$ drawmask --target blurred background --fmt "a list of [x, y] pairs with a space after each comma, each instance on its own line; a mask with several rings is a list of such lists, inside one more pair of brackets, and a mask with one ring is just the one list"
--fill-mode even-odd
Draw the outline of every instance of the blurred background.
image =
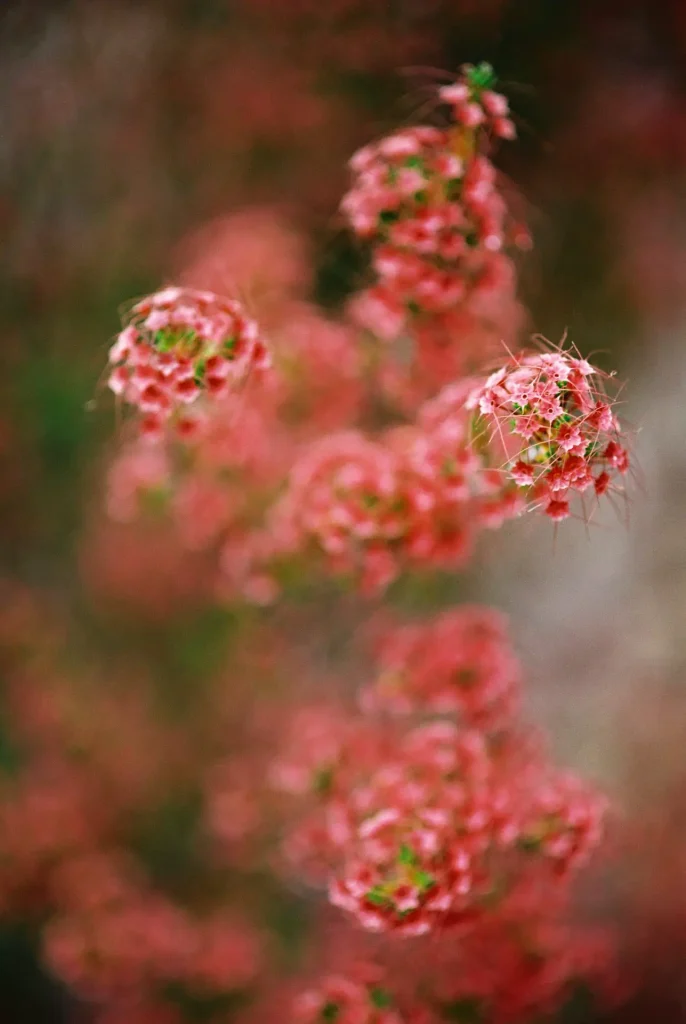
[[[616, 1019], [686, 1018], [686, 692], [686, 533], [683, 522], [686, 481], [686, 7], [682, 0], [27, 0], [4, 0], [0, 12], [0, 292], [3, 328], [0, 416], [0, 549], [2, 561], [0, 764], [9, 776], [19, 763], [27, 730], [39, 747], [51, 730], [44, 719], [68, 709], [71, 743], [98, 761], [115, 795], [129, 785], [124, 767], [158, 794], [156, 818], [137, 823], [136, 844], [151, 871], [183, 889], [195, 862], [178, 838], [198, 810], [178, 762], [195, 763], [187, 748], [208, 742], [202, 702], [221, 683], [233, 686], [210, 742], [218, 749], [256, 677], [234, 685], [242, 670], [232, 637], [257, 634], [255, 621], [207, 599], [202, 560], [180, 553], [159, 530], [109, 529], [102, 511], [103, 475], [118, 439], [114, 404], [98, 385], [121, 303], [175, 278], [211, 231], [232, 216], [239, 260], [250, 260], [255, 224], [288, 223], [295, 255], [276, 236], [273, 259], [283, 259], [303, 296], [336, 314], [357, 284], [357, 254], [337, 215], [349, 155], [368, 140], [420, 117], [437, 70], [490, 60], [513, 109], [520, 137], [497, 161], [524, 196], [535, 244], [522, 269], [522, 295], [536, 330], [555, 340], [566, 330], [582, 352], [626, 381], [623, 414], [634, 430], [639, 470], [628, 507], [586, 528], [573, 522], [553, 535], [539, 524], [520, 520], [502, 531], [451, 594], [490, 601], [511, 614], [516, 642], [529, 674], [531, 709], [553, 732], [560, 757], [604, 784], [629, 827], [620, 880], [595, 896], [626, 926], [642, 987]], [[0, 1022], [88, 1020], [38, 962], [30, 915], [21, 911], [0, 932]], [[298, 903], [275, 894], [276, 928], [297, 930]], [[278, 628], [298, 631], [312, 596], [305, 593], [284, 612]], [[322, 661], [336, 663], [348, 622], [344, 608]], [[150, 766], [130, 766], [154, 748]]]

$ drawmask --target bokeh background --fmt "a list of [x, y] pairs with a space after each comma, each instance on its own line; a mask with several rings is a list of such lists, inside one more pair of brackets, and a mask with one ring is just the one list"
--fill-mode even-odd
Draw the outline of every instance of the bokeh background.
[[[686, 754], [686, 537], [683, 512], [686, 490], [686, 5], [678, 0], [103, 0], [3, 2], [0, 12], [0, 300], [3, 328], [0, 386], [0, 541], [3, 637], [9, 649], [28, 633], [40, 652], [24, 676], [74, 673], [107, 695], [114, 678], [145, 678], [167, 701], [159, 715], [179, 728], [204, 680], [222, 673], [237, 628], [230, 612], [206, 602], [200, 566], [176, 559], [159, 535], [103, 534], [102, 474], [118, 438], [113, 404], [98, 384], [121, 302], [172, 279], [212, 226], [233, 214], [286, 218], [304, 250], [302, 292], [334, 313], [357, 284], [357, 255], [336, 214], [350, 153], [364, 142], [420, 115], [436, 71], [482, 60], [493, 62], [516, 116], [520, 139], [499, 160], [524, 197], [536, 245], [523, 270], [522, 292], [536, 330], [555, 340], [566, 330], [581, 350], [626, 381], [624, 414], [635, 430], [639, 470], [629, 505], [587, 529], [575, 522], [556, 534], [520, 521], [500, 534], [454, 593], [491, 601], [511, 614], [519, 649], [529, 671], [531, 708], [553, 731], [560, 756], [602, 782], [631, 826], [616, 889], [596, 894], [632, 936], [631, 955], [643, 968], [641, 988], [617, 1019], [686, 1018]], [[0, 1021], [48, 1023], [78, 1018], [65, 993], [38, 968], [30, 933], [13, 925], [0, 933]], [[174, 821], [161, 818], [147, 836], [163, 873], [177, 856]], [[127, 720], [105, 724], [94, 716], [83, 725], [86, 737], [122, 729], [117, 757], [133, 757], [137, 740]], [[8, 771], [14, 755], [11, 700], [2, 699], [0, 760]], [[345, 637], [345, 617], [326, 654], [333, 661]], [[16, 685], [16, 656], [7, 655], [7, 680]], [[253, 222], [246, 220], [246, 259]]]

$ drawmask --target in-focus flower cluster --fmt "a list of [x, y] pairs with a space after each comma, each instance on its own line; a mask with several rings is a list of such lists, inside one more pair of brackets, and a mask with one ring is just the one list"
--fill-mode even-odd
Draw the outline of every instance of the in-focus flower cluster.
[[613, 405], [603, 387], [605, 376], [586, 360], [563, 351], [516, 355], [470, 394], [467, 407], [475, 412], [473, 427], [475, 444], [489, 447], [491, 464], [502, 471], [504, 482], [517, 485], [529, 507], [540, 507], [556, 522], [570, 515], [570, 497], [589, 491], [599, 497], [617, 487], [616, 478], [628, 472], [629, 460]]
[[132, 307], [125, 326], [110, 349], [109, 357], [112, 368], [108, 381], [110, 389], [142, 414], [140, 429], [147, 436], [159, 436], [167, 421], [204, 394], [215, 399], [224, 398], [242, 384], [253, 369], [265, 369], [269, 364], [269, 357], [255, 322], [246, 315], [239, 303], [205, 291], [168, 287], [141, 300]]

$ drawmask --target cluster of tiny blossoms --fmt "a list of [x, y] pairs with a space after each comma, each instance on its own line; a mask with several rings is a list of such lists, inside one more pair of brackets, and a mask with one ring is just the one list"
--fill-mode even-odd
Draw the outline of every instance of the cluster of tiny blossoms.
[[272, 522], [276, 550], [304, 551], [311, 547], [325, 555], [331, 571], [356, 576], [366, 592], [382, 591], [405, 568], [414, 566], [461, 567], [472, 553], [474, 539], [481, 530], [497, 528], [526, 507], [516, 487], [491, 468], [487, 455], [473, 441], [467, 400], [476, 382], [464, 381], [449, 387], [441, 396], [422, 405], [415, 425], [390, 429], [374, 440], [357, 430], [332, 434], [306, 448], [293, 466], [285, 494], [275, 510]]
[[341, 864], [330, 884], [330, 897], [333, 903], [350, 913], [367, 929], [412, 936], [470, 925], [500, 901], [506, 901], [519, 876], [534, 870], [544, 885], [551, 873], [563, 876], [583, 861], [598, 842], [604, 804], [583, 787], [566, 783], [534, 759], [523, 766], [518, 755], [505, 754], [488, 744], [482, 732], [460, 728], [451, 722], [436, 722], [411, 728], [400, 744], [395, 757], [382, 764], [369, 779], [349, 793], [344, 808], [350, 831]]
[[[441, 615], [419, 626], [395, 626], [382, 637], [376, 683], [361, 697], [365, 715], [355, 723], [331, 713], [296, 718], [274, 782], [304, 799], [303, 815], [293, 834], [299, 839], [290, 849], [311, 865], [318, 843], [320, 864], [328, 866], [330, 901], [353, 916], [365, 929], [414, 936], [474, 927], [496, 907], [505, 907], [524, 879], [535, 877], [538, 886], [564, 885], [599, 842], [605, 801], [574, 777], [556, 770], [517, 719], [520, 671], [500, 617], [489, 609], [465, 608]], [[375, 715], [386, 708], [410, 717], [389, 724]], [[424, 723], [421, 718], [438, 713], [447, 716]]]
[[374, 441], [355, 431], [329, 436], [306, 451], [293, 469], [286, 494], [277, 509], [274, 525], [282, 547], [303, 550], [310, 546], [324, 553], [332, 571], [357, 576], [365, 592], [381, 592], [407, 564], [460, 567], [471, 553], [471, 540], [476, 520], [471, 514], [471, 490], [465, 480], [475, 460], [468, 450], [453, 458], [446, 472], [430, 455], [425, 437], [413, 430], [400, 429]]
[[292, 1020], [305, 1024], [335, 1020], [437, 1024], [467, 1016], [476, 1021], [523, 1021], [559, 1006], [573, 981], [583, 978], [602, 984], [612, 962], [608, 936], [588, 929], [574, 931], [562, 922], [575, 878], [601, 839], [606, 801], [577, 777], [556, 769], [518, 714], [521, 672], [502, 617], [492, 609], [466, 606], [416, 624], [386, 626], [378, 640], [375, 682], [362, 693], [362, 716], [331, 707], [305, 707], [292, 718], [271, 782], [295, 799], [300, 811], [287, 831], [286, 847], [291, 861], [316, 885], [328, 881], [329, 900], [366, 934], [382, 934], [386, 944], [357, 948], [357, 961], [342, 971], [346, 953], [338, 948], [330, 957], [337, 970], [308, 985], [293, 1007]]
[[[355, 320], [382, 340], [392, 341], [413, 328], [418, 345], [417, 366], [437, 361], [436, 352], [468, 348], [466, 339], [486, 322], [508, 333], [507, 320], [514, 317], [515, 272], [506, 250], [513, 245], [528, 246], [528, 233], [513, 221], [498, 183], [495, 168], [483, 151], [489, 136], [513, 139], [515, 132], [505, 97], [493, 90], [494, 77], [490, 66], [466, 67], [457, 82], [439, 89], [439, 100], [451, 110], [448, 127], [422, 126], [408, 128], [361, 149], [350, 161], [354, 181], [341, 206], [355, 234], [371, 243], [375, 284], [354, 299], [352, 310]], [[450, 365], [443, 354], [438, 362]]]
[[137, 302], [131, 309], [125, 326], [110, 349], [109, 358], [112, 367], [108, 380], [109, 388], [141, 413], [140, 431], [149, 436], [159, 436], [169, 418], [180, 418], [179, 413], [202, 395], [217, 399], [224, 398], [244, 382], [252, 370], [266, 368], [269, 364], [267, 349], [260, 337], [256, 323], [247, 316], [237, 301], [223, 298], [211, 292], [168, 287]]
[[293, 1017], [295, 1024], [322, 1024], [329, 1021], [339, 1024], [402, 1024], [406, 1018], [398, 1013], [388, 990], [378, 983], [351, 977], [331, 975], [322, 980], [317, 988], [310, 989], [300, 995], [294, 1006]]
[[[242, 990], [252, 984], [259, 968], [262, 956], [259, 937], [249, 922], [219, 916], [203, 921], [196, 920], [171, 901], [151, 892], [125, 886], [115, 874], [99, 891], [94, 886], [91, 900], [87, 906], [68, 905], [57, 914], [46, 928], [43, 941], [44, 957], [50, 968], [80, 994], [92, 1000], [110, 1002], [124, 997], [131, 992], [152, 991], [161, 996], [167, 986], [175, 984], [198, 996], [207, 996]], [[93, 866], [86, 862], [67, 865], [72, 870], [88, 870]], [[78, 895], [85, 889], [82, 881], [72, 884]]]
[[[13, 723], [13, 739], [22, 756], [17, 764], [0, 767], [0, 912], [3, 922], [29, 921], [44, 965], [88, 1007], [88, 1018], [147, 1022], [158, 1018], [136, 1015], [138, 1007], [156, 1006], [161, 1020], [183, 1021], [175, 1015], [177, 999], [209, 1004], [232, 998], [253, 988], [265, 957], [264, 935], [258, 923], [215, 887], [211, 904], [164, 885], [142, 846], [131, 839], [133, 834], [171, 801], [181, 771], [196, 779], [199, 763], [184, 764], [183, 739], [160, 720], [159, 705], [146, 709], [145, 680], [136, 677], [134, 691], [127, 691], [121, 679], [106, 678], [103, 689], [55, 669], [62, 657], [63, 619], [56, 620], [17, 589], [3, 587], [0, 620], [0, 655], [3, 665], [3, 703]], [[205, 859], [201, 873], [204, 884], [212, 877], [212, 865]]]
[[372, 685], [363, 694], [364, 707], [369, 710], [386, 710], [395, 714], [408, 714], [415, 710], [458, 715], [464, 723], [491, 729], [508, 720], [519, 697], [520, 667], [507, 635], [507, 623], [502, 615], [489, 607], [464, 606], [446, 612], [426, 622], [395, 625], [383, 631], [378, 643], [378, 674]]
[[611, 980], [612, 949], [610, 935], [601, 929], [561, 926], [559, 918], [566, 905], [555, 898], [544, 901], [531, 887], [519, 897], [516, 909], [491, 912], [481, 925], [456, 941], [454, 935], [442, 943], [434, 938], [396, 943], [393, 956], [383, 958], [355, 948], [352, 958], [339, 948], [328, 953], [327, 959], [336, 964], [335, 973], [326, 974], [315, 984], [311, 983], [294, 1002], [292, 1018], [296, 1024], [322, 1024], [327, 1020], [358, 1024], [446, 1024], [456, 1021], [472, 1024], [503, 1024], [548, 1019], [563, 1005], [571, 986], [583, 980], [606, 998], [613, 996]]
[[621, 442], [620, 428], [611, 401], [604, 391], [602, 373], [586, 360], [563, 351], [517, 355], [473, 391], [465, 404], [475, 413], [473, 427], [477, 446], [484, 435], [491, 450], [490, 461], [502, 471], [504, 480], [517, 486], [530, 507], [542, 507], [547, 515], [557, 522], [570, 515], [570, 496], [588, 491], [599, 497], [617, 487], [616, 476], [625, 474], [629, 467], [629, 455]]

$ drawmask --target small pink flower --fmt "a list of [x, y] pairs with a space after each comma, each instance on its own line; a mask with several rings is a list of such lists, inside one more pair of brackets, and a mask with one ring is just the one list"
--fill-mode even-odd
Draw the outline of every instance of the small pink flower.
[[553, 499], [546, 505], [545, 512], [548, 516], [556, 522], [562, 521], [570, 515], [569, 502], [563, 499]]

